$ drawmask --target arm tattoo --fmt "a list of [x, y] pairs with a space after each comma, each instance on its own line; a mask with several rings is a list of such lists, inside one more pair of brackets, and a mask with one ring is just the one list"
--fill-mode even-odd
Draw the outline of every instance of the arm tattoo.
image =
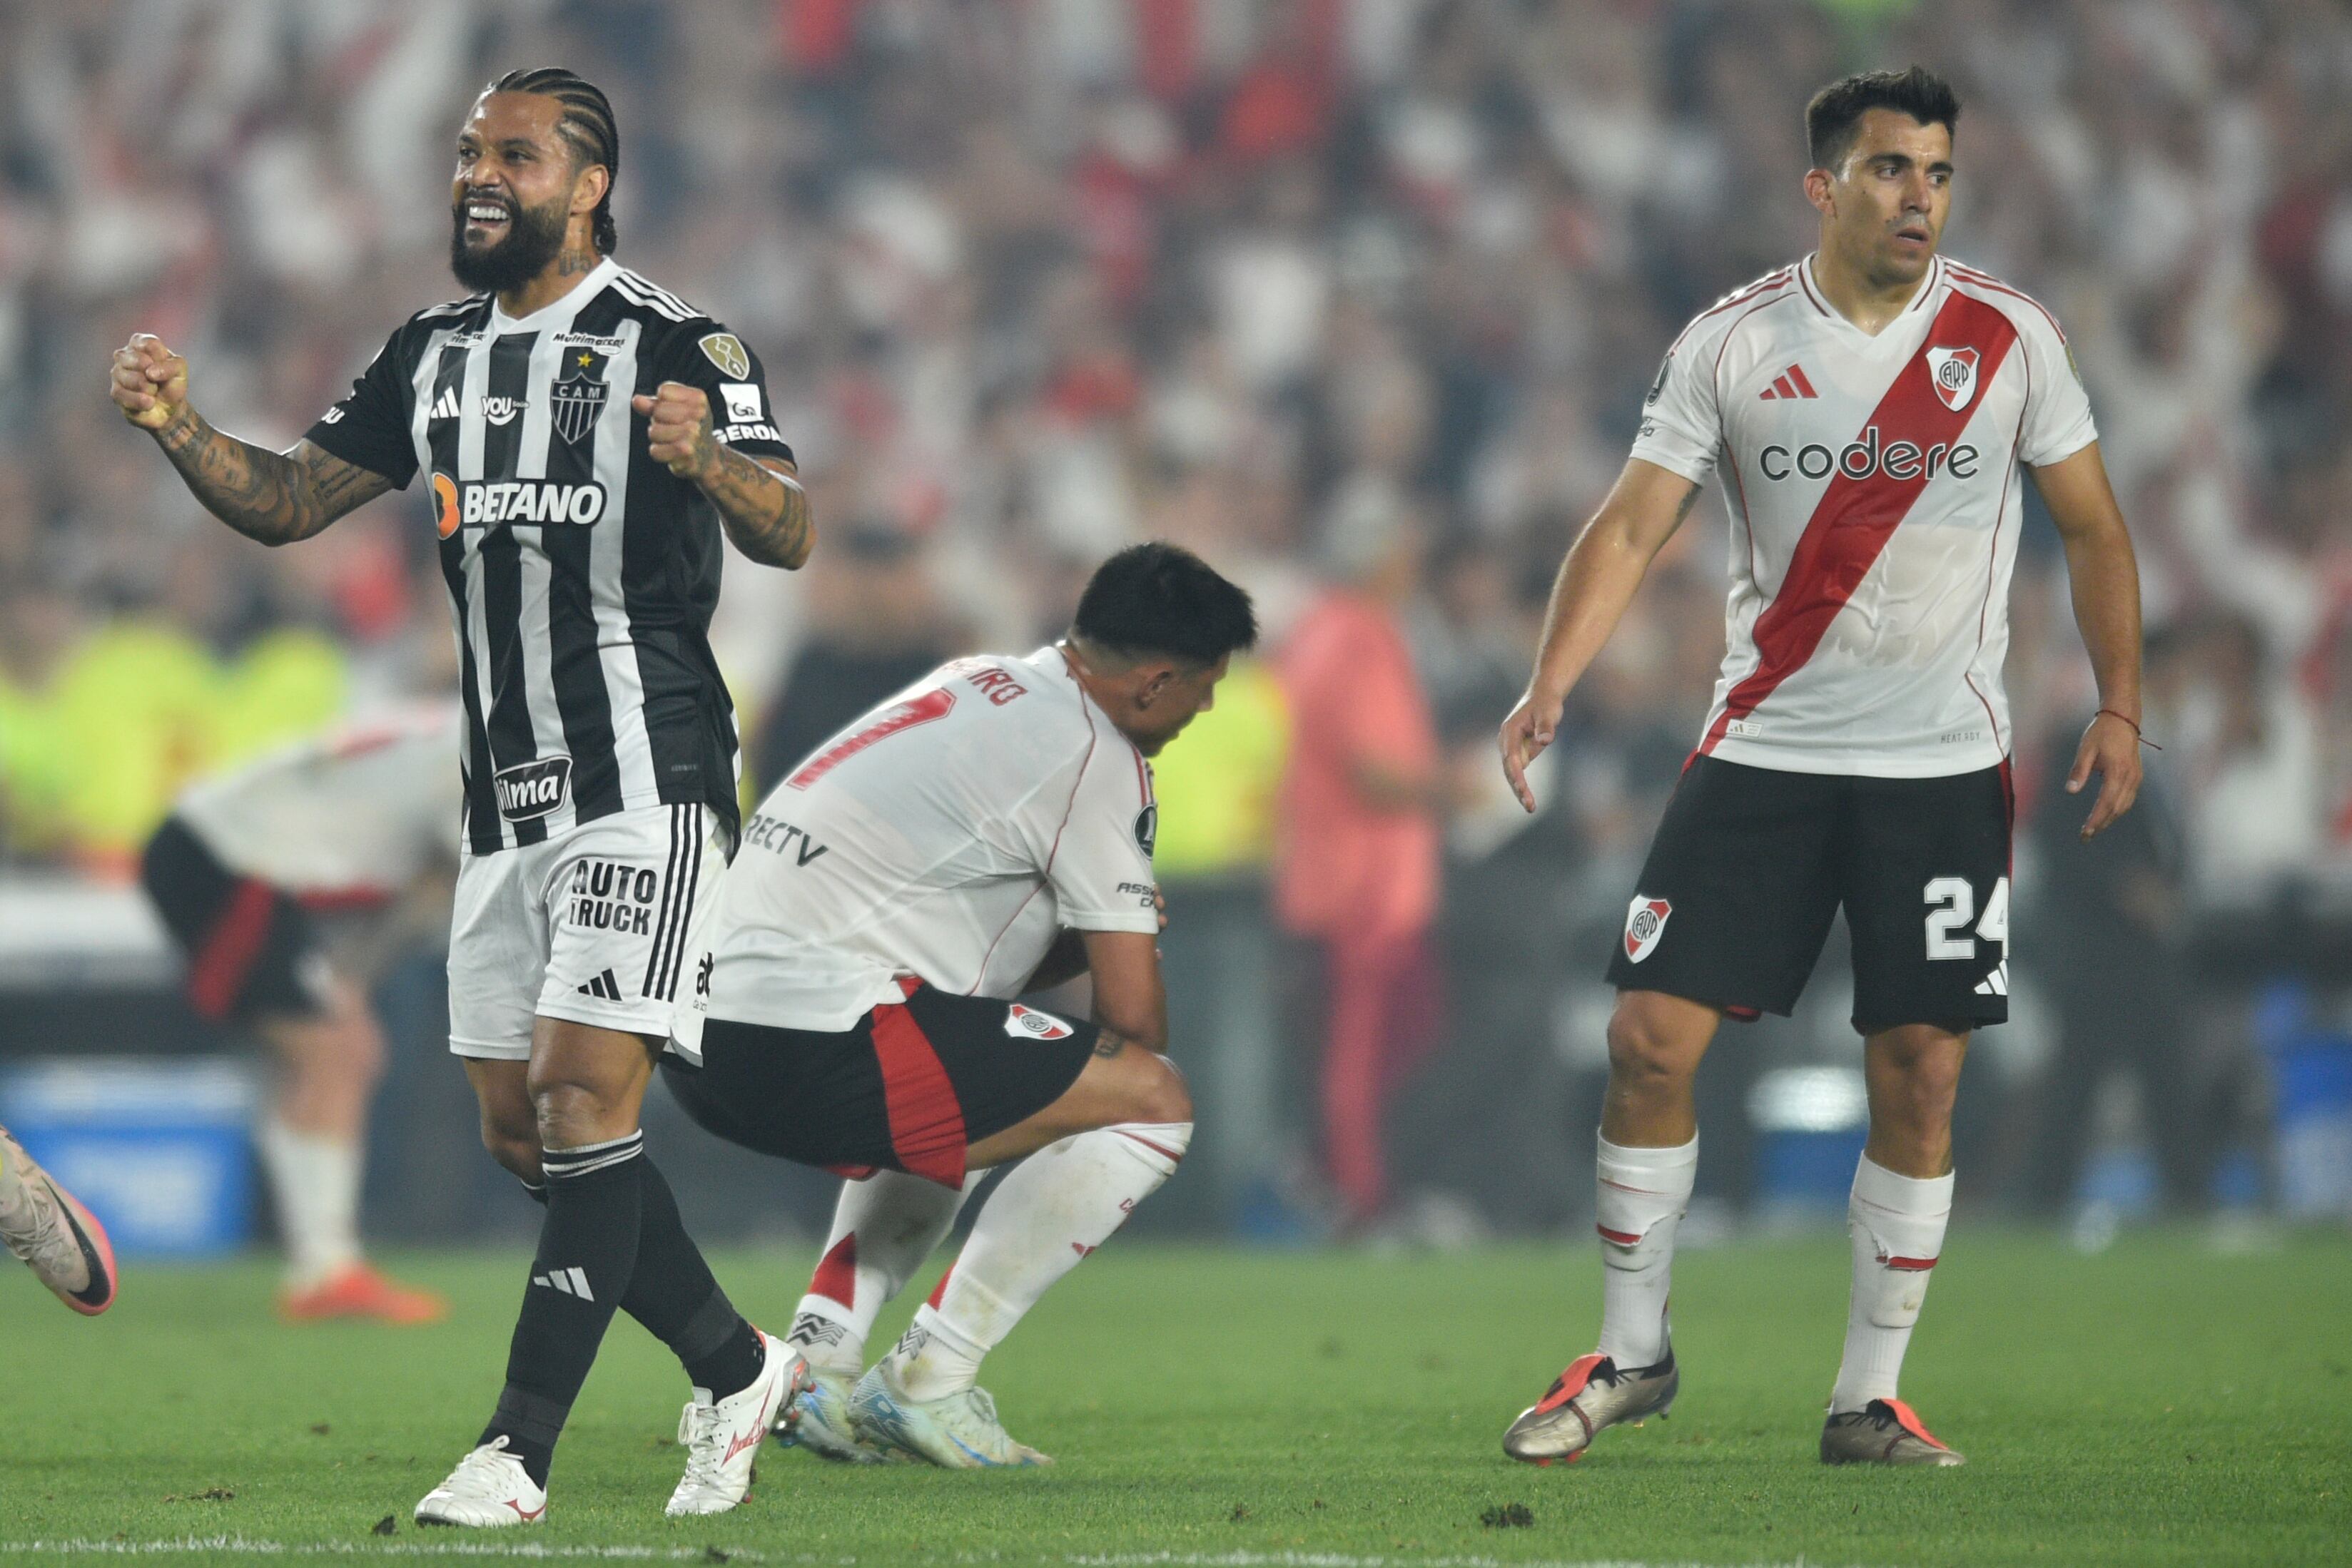
[[394, 487], [387, 477], [335, 457], [304, 440], [284, 455], [269, 453], [217, 431], [191, 410], [186, 409], [158, 434], [158, 442], [194, 495], [207, 509], [243, 535], [273, 546], [310, 538], [348, 512]]
[[1106, 1059], [1115, 1058], [1122, 1053], [1128, 1043], [1122, 1037], [1108, 1030], [1099, 1030], [1099, 1034], [1091, 1052], [1094, 1056]]
[[813, 516], [806, 495], [797, 483], [730, 448], [715, 445], [712, 457], [697, 484], [718, 507], [728, 535], [748, 558], [765, 565], [794, 570], [806, 561], [813, 543]]
[[1695, 486], [1685, 494], [1677, 509], [1675, 518], [1677, 524], [1684, 520], [1700, 497], [1702, 488]]

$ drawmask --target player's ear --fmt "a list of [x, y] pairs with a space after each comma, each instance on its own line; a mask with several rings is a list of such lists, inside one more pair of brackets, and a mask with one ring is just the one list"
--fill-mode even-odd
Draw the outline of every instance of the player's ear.
[[611, 171], [604, 164], [589, 164], [575, 181], [570, 208], [572, 216], [593, 213], [611, 187]]
[[1834, 215], [1833, 177], [1830, 171], [1815, 167], [1805, 174], [1803, 188], [1809, 202], [1825, 215]]

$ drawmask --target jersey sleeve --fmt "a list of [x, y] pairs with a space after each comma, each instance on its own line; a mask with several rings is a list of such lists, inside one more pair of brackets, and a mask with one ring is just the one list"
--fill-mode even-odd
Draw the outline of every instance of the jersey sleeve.
[[410, 421], [411, 379], [402, 352], [405, 329], [394, 334], [353, 383], [351, 392], [327, 410], [304, 438], [331, 455], [388, 478], [396, 488], [406, 488], [417, 467]]
[[1056, 898], [1060, 924], [1078, 930], [1157, 933], [1159, 928], [1151, 857], [1158, 816], [1146, 766], [1131, 747], [1114, 737], [1095, 746], [1072, 796], [1068, 818], [1045, 847], [1047, 880]]
[[1712, 476], [1722, 444], [1720, 419], [1713, 376], [1714, 347], [1706, 334], [1687, 329], [1668, 350], [1645, 397], [1639, 431], [1630, 455], [1704, 486]]
[[705, 392], [710, 402], [714, 438], [745, 455], [795, 461], [793, 452], [779, 432], [760, 360], [740, 339], [719, 322], [706, 318], [688, 322], [677, 329], [660, 366], [659, 378], [692, 385]]
[[2096, 440], [2097, 434], [2080, 371], [2061, 330], [2051, 318], [2036, 308], [2020, 312], [2021, 345], [2027, 358], [2030, 379], [2024, 419], [2018, 449], [2019, 461], [2037, 466], [2059, 462]]

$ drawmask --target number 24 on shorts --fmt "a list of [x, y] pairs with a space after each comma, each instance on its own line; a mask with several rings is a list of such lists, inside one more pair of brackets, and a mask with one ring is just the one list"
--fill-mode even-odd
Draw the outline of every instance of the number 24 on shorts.
[[[1948, 876], [1932, 879], [1925, 885], [1924, 897], [1928, 908], [1925, 922], [1926, 949], [1928, 960], [1968, 960], [1976, 957], [1976, 940], [2000, 943], [2007, 952], [2011, 883], [2006, 875], [1998, 880], [1980, 918], [1977, 916], [1972, 886], [1966, 878]], [[1971, 920], [1975, 921], [1973, 935], [1968, 934]]]

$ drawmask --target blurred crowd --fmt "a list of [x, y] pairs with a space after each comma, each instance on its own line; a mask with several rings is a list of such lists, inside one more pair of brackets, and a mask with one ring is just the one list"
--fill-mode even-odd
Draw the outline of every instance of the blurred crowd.
[[[1965, 103], [1948, 251], [2038, 296], [2071, 334], [2140, 555], [2150, 626], [2151, 786], [2134, 832], [2082, 855], [2053, 782], [2093, 703], [2054, 534], [2033, 516], [2019, 565], [2009, 675], [2021, 781], [2020, 1021], [1993, 1052], [2000, 1106], [2068, 1071], [2092, 1084], [2062, 1128], [2113, 1114], [2100, 1064], [2140, 1066], [2139, 1125], [2201, 1127], [2212, 1157], [2164, 1176], [2178, 1202], [2203, 1202], [2230, 1148], [2261, 1135], [2254, 1003], [2284, 974], [2327, 1017], [2333, 876], [2352, 840], [2352, 21], [2334, 0], [0, 0], [0, 838], [11, 866], [118, 876], [189, 777], [334, 716], [447, 681], [450, 634], [423, 499], [394, 495], [301, 548], [270, 553], [209, 522], [103, 396], [106, 356], [134, 330], [155, 331], [193, 363], [193, 399], [215, 425], [273, 445], [293, 441], [409, 312], [447, 297], [448, 147], [480, 85], [515, 64], [563, 62], [607, 88], [620, 111], [619, 255], [754, 344], [822, 518], [816, 561], [798, 580], [731, 562], [717, 631], [759, 783], [939, 656], [1050, 638], [1095, 560], [1143, 536], [1187, 543], [1257, 594], [1268, 643], [1160, 770], [1179, 1055], [1194, 1038], [1212, 1169], [1196, 1200], [1246, 1226], [1554, 1226], [1575, 1205], [1600, 1043], [1598, 972], [1664, 795], [1698, 729], [1720, 656], [1725, 520], [1711, 500], [1694, 514], [1581, 691], [1528, 819], [1503, 791], [1492, 735], [1524, 680], [1550, 572], [1619, 467], [1661, 352], [1689, 315], [1811, 246], [1801, 106], [1844, 70], [1920, 60], [1951, 78]], [[2034, 1134], [2030, 1115], [1981, 1133], [2028, 1200], [2063, 1205], [2084, 1140]], [[1803, 1020], [1758, 1030], [1743, 1072], [1823, 1050]]]

